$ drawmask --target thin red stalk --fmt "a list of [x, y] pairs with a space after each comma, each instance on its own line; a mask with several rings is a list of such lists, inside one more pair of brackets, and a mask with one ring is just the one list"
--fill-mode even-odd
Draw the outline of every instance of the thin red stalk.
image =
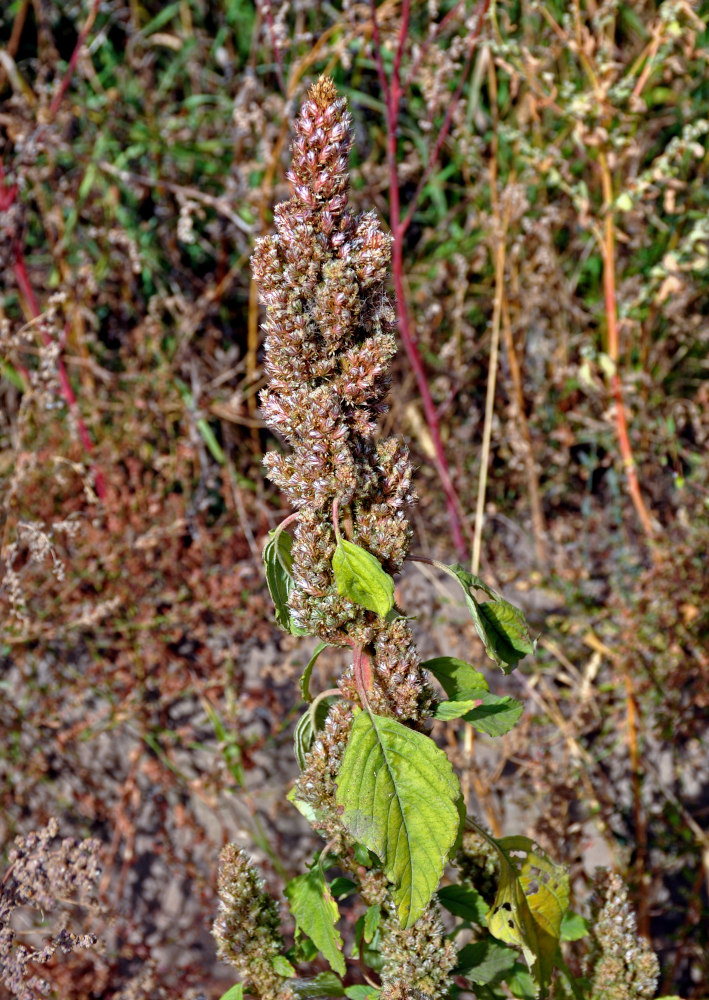
[[53, 119], [68, 88], [76, 66], [81, 49], [97, 15], [101, 0], [94, 0], [86, 20], [79, 33], [75, 47], [70, 58], [64, 75], [53, 97], [49, 110], [49, 119]]
[[476, 49], [485, 14], [489, 6], [490, 0], [481, 0], [478, 6], [478, 17], [476, 27], [471, 37], [470, 45], [464, 66], [456, 89], [446, 111], [443, 124], [430, 154], [428, 163], [419, 181], [402, 224], [402, 235], [406, 232], [411, 222], [421, 194], [434, 166], [438, 160], [443, 145], [450, 131], [454, 114], [460, 99], [465, 81], [468, 75]]
[[[57, 372], [61, 392], [75, 421], [80, 440], [85, 452], [90, 455], [93, 450], [93, 443], [79, 411], [77, 399], [72, 387], [62, 359], [59, 357], [57, 361]], [[33, 318], [37, 318], [41, 315], [39, 305], [30, 281], [22, 249], [16, 239], [14, 243], [15, 262], [14, 267], [15, 277]], [[105, 485], [103, 477], [99, 469], [94, 465], [94, 478], [97, 495], [101, 500], [105, 500]], [[52, 338], [48, 331], [42, 326], [41, 331], [44, 342], [47, 346], [52, 343]]]
[[274, 57], [276, 64], [276, 71], [281, 91], [285, 96], [286, 89], [283, 71], [283, 56], [278, 44], [275, 29], [275, 25], [271, 8], [270, 0], [266, 0], [261, 7], [263, 14], [268, 25]]
[[[436, 466], [444, 491], [453, 540], [460, 559], [467, 560], [468, 548], [464, 538], [459, 500], [451, 477], [440, 432], [440, 424], [423, 363], [409, 321], [404, 281], [403, 240], [406, 226], [402, 226], [397, 159], [397, 132], [400, 104], [403, 92], [401, 85], [401, 67], [410, 11], [409, 0], [404, 0], [398, 45], [391, 79], [387, 81], [381, 50], [381, 41], [376, 16], [376, 2], [372, 0], [372, 31], [375, 61], [386, 104], [387, 128], [387, 159], [389, 178], [390, 210], [390, 225], [393, 237], [392, 269], [397, 307], [399, 333], [415, 376], [425, 415], [434, 448]], [[479, 32], [489, 0], [483, 0], [475, 38]]]

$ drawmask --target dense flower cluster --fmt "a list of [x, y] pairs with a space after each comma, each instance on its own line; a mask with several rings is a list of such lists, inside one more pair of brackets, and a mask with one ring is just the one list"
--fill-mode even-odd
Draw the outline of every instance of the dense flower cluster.
[[247, 989], [251, 987], [257, 995], [282, 1000], [291, 1000], [293, 995], [285, 979], [276, 972], [273, 961], [284, 951], [280, 930], [280, 919], [276, 902], [264, 890], [263, 883], [245, 854], [230, 843], [221, 852], [218, 882], [220, 908], [213, 930], [219, 956], [237, 968]]
[[350, 118], [330, 79], [321, 78], [311, 91], [296, 123], [291, 173], [292, 198], [275, 210], [275, 233], [258, 241], [252, 260], [254, 275], [268, 312], [265, 325], [268, 386], [261, 399], [264, 416], [291, 446], [288, 455], [273, 450], [265, 459], [270, 476], [300, 513], [292, 552], [295, 586], [289, 601], [296, 624], [332, 644], [356, 643], [371, 650], [375, 687], [372, 709], [404, 719], [418, 719], [428, 705], [428, 694], [406, 624], [389, 624], [338, 594], [331, 566], [335, 543], [332, 509], [337, 500], [346, 537], [371, 552], [389, 573], [401, 568], [411, 536], [405, 508], [412, 502], [411, 469], [405, 446], [397, 438], [377, 439], [376, 424], [388, 386], [387, 367], [397, 348], [392, 331], [394, 316], [385, 288], [390, 255], [390, 238], [381, 229], [373, 212], [355, 216], [347, 206], [348, 156], [352, 141]]
[[592, 934], [593, 946], [586, 962], [592, 1000], [649, 1000], [654, 997], [659, 976], [659, 962], [649, 944], [638, 935], [636, 918], [629, 904], [627, 888], [619, 875], [604, 869], [597, 869], [595, 881], [595, 896], [592, 907]]

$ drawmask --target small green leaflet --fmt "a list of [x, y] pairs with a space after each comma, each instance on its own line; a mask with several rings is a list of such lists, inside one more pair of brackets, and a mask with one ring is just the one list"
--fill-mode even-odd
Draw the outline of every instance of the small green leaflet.
[[[313, 730], [313, 712], [309, 709], [304, 712], [296, 727], [294, 734], [294, 745], [296, 757], [301, 771], [305, 770], [305, 758], [312, 744], [315, 734]], [[330, 707], [339, 699], [335, 694], [321, 699], [316, 706], [314, 702], [316, 731], [323, 727]]]
[[301, 799], [297, 798], [295, 785], [288, 793], [286, 797], [306, 819], [312, 825], [314, 825], [322, 820], [324, 816], [309, 803]]
[[337, 905], [327, 885], [321, 867], [316, 864], [309, 872], [295, 878], [288, 883], [284, 891], [298, 928], [311, 939], [329, 963], [332, 969], [343, 977], [346, 971], [345, 961], [342, 952], [342, 939], [335, 926], [340, 917]]
[[364, 984], [356, 984], [345, 989], [345, 996], [350, 1000], [376, 1000], [381, 996], [381, 991], [371, 986]]
[[394, 580], [382, 567], [377, 559], [365, 549], [345, 539], [339, 538], [332, 561], [338, 593], [355, 603], [385, 618], [394, 607]]
[[243, 1000], [244, 988], [243, 983], [236, 983], [231, 987], [221, 996], [220, 1000]]
[[440, 904], [452, 914], [461, 918], [467, 922], [485, 926], [485, 920], [489, 907], [479, 892], [471, 886], [457, 884], [443, 887], [436, 894]]
[[275, 972], [279, 975], [285, 978], [294, 978], [297, 974], [295, 969], [284, 955], [276, 955], [271, 960], [271, 964]]
[[[487, 653], [505, 673], [510, 673], [523, 657], [535, 651], [535, 644], [530, 635], [525, 618], [521, 610], [507, 601], [478, 577], [470, 573], [457, 563], [446, 570], [458, 580], [463, 589], [466, 603], [471, 613], [477, 631], [485, 647]], [[473, 590], [481, 590], [489, 596], [491, 600], [479, 602], [474, 595]]]
[[486, 679], [468, 663], [453, 657], [439, 657], [424, 662], [422, 666], [430, 671], [441, 684], [451, 700], [442, 702], [437, 707], [433, 717], [444, 721], [461, 717], [478, 731], [494, 737], [503, 735], [515, 725], [523, 711], [522, 702], [508, 696], [500, 696], [490, 693]]
[[447, 757], [430, 738], [391, 719], [360, 711], [355, 718], [338, 777], [336, 802], [343, 808], [342, 821], [352, 836], [379, 857], [388, 878], [395, 886], [393, 894], [402, 928], [410, 928], [425, 909], [437, 888], [450, 853], [456, 841], [460, 824], [458, 805], [460, 790], [458, 780]]
[[492, 934], [500, 940], [521, 948], [539, 992], [545, 994], [550, 980], [560, 939], [562, 919], [569, 903], [569, 879], [563, 868], [553, 863], [543, 851], [530, 839], [522, 836], [513, 836], [495, 840], [473, 822], [473, 826], [496, 850], [500, 865], [500, 879], [496, 898], [487, 919], [488, 927]]
[[314, 666], [319, 656], [329, 644], [321, 641], [317, 644], [300, 680], [300, 687], [303, 698], [307, 701], [311, 701], [311, 696], [309, 690], [309, 686], [310, 680]]
[[489, 687], [484, 675], [476, 670], [468, 663], [454, 657], [443, 656], [424, 661], [421, 665], [432, 673], [440, 683], [449, 698], [454, 701], [463, 701], [480, 698], [480, 690], [488, 691]]
[[571, 941], [580, 940], [588, 934], [589, 930], [589, 922], [582, 916], [572, 911], [567, 911], [562, 920], [560, 937], [562, 941]]
[[266, 578], [269, 591], [275, 607], [275, 615], [277, 624], [286, 631], [299, 636], [307, 634], [305, 630], [301, 629], [293, 623], [288, 602], [294, 583], [292, 575], [292, 557], [291, 552], [293, 541], [292, 537], [287, 531], [275, 529], [269, 533], [269, 539], [264, 547], [263, 558]]
[[380, 904], [374, 904], [368, 908], [365, 914], [363, 932], [363, 936], [366, 943], [371, 944], [375, 934], [379, 926], [381, 915], [381, 908]]

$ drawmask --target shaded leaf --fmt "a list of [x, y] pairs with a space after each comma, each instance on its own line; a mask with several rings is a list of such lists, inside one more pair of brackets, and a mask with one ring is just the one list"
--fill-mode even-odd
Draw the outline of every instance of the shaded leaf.
[[348, 878], [344, 877], [336, 877], [330, 884], [330, 890], [333, 896], [337, 899], [346, 897], [356, 892], [357, 886], [355, 882]]
[[490, 908], [478, 891], [471, 886], [463, 885], [449, 885], [438, 890], [437, 897], [441, 905], [454, 915], [459, 917], [469, 923], [485, 925], [485, 918]]
[[498, 982], [504, 978], [504, 974], [511, 971], [517, 960], [517, 954], [514, 950], [487, 937], [462, 948], [458, 955], [455, 973], [463, 976], [472, 983], [484, 985]]
[[449, 721], [463, 717], [482, 704], [481, 699], [466, 701], [451, 701], [449, 700], [438, 703], [433, 714], [433, 718], [442, 721]]
[[363, 934], [364, 942], [371, 943], [379, 926], [381, 915], [381, 908], [380, 904], [374, 904], [368, 908], [364, 916]]
[[339, 539], [332, 561], [338, 593], [355, 603], [385, 618], [394, 607], [394, 579], [386, 573], [377, 559], [365, 549], [345, 539]]
[[284, 891], [297, 927], [311, 939], [329, 963], [332, 969], [340, 975], [344, 975], [346, 970], [342, 949], [342, 939], [335, 926], [340, 915], [320, 867], [316, 865], [313, 869], [289, 882]]
[[458, 780], [447, 757], [430, 738], [391, 719], [359, 712], [354, 721], [337, 781], [337, 804], [343, 807], [342, 822], [351, 835], [379, 857], [387, 876], [395, 886], [393, 894], [402, 928], [410, 928], [426, 907], [437, 887], [461, 826], [457, 803], [461, 795]]
[[350, 1000], [376, 1000], [381, 995], [381, 991], [373, 987], [366, 984], [358, 984], [346, 988], [344, 992], [346, 997]]
[[523, 713], [524, 708], [523, 703], [509, 696], [500, 696], [487, 692], [482, 692], [480, 696], [481, 704], [462, 717], [478, 731], [494, 737], [500, 737], [513, 728]]
[[[296, 726], [294, 733], [294, 747], [297, 760], [301, 771], [306, 767], [305, 758], [312, 744], [315, 734], [313, 730], [313, 712], [309, 709], [304, 712]], [[316, 730], [320, 730], [324, 724], [330, 707], [339, 699], [335, 694], [321, 699], [315, 707], [315, 714]]]

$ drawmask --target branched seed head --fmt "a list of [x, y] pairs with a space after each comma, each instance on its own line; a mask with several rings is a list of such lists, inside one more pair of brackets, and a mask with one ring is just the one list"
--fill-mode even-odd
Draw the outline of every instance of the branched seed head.
[[376, 425], [388, 386], [388, 368], [397, 346], [393, 333], [394, 313], [385, 290], [392, 245], [372, 212], [357, 216], [348, 209], [348, 159], [353, 137], [345, 100], [338, 97], [332, 80], [322, 77], [311, 90], [295, 125], [292, 167], [289, 174], [293, 197], [275, 210], [275, 233], [258, 241], [252, 260], [253, 272], [266, 308], [266, 369], [269, 384], [261, 398], [264, 416], [291, 446], [289, 455], [272, 450], [264, 460], [271, 478], [301, 512], [292, 550], [294, 587], [289, 600], [295, 624], [335, 645], [353, 641], [371, 650], [375, 690], [371, 704], [376, 711], [404, 719], [419, 719], [431, 701], [406, 624], [390, 625], [338, 594], [331, 565], [336, 543], [331, 511], [335, 500], [351, 527], [349, 538], [375, 556], [388, 572], [399, 570], [406, 556], [411, 535], [405, 509], [412, 502], [411, 469], [405, 446], [395, 438], [377, 439]]

